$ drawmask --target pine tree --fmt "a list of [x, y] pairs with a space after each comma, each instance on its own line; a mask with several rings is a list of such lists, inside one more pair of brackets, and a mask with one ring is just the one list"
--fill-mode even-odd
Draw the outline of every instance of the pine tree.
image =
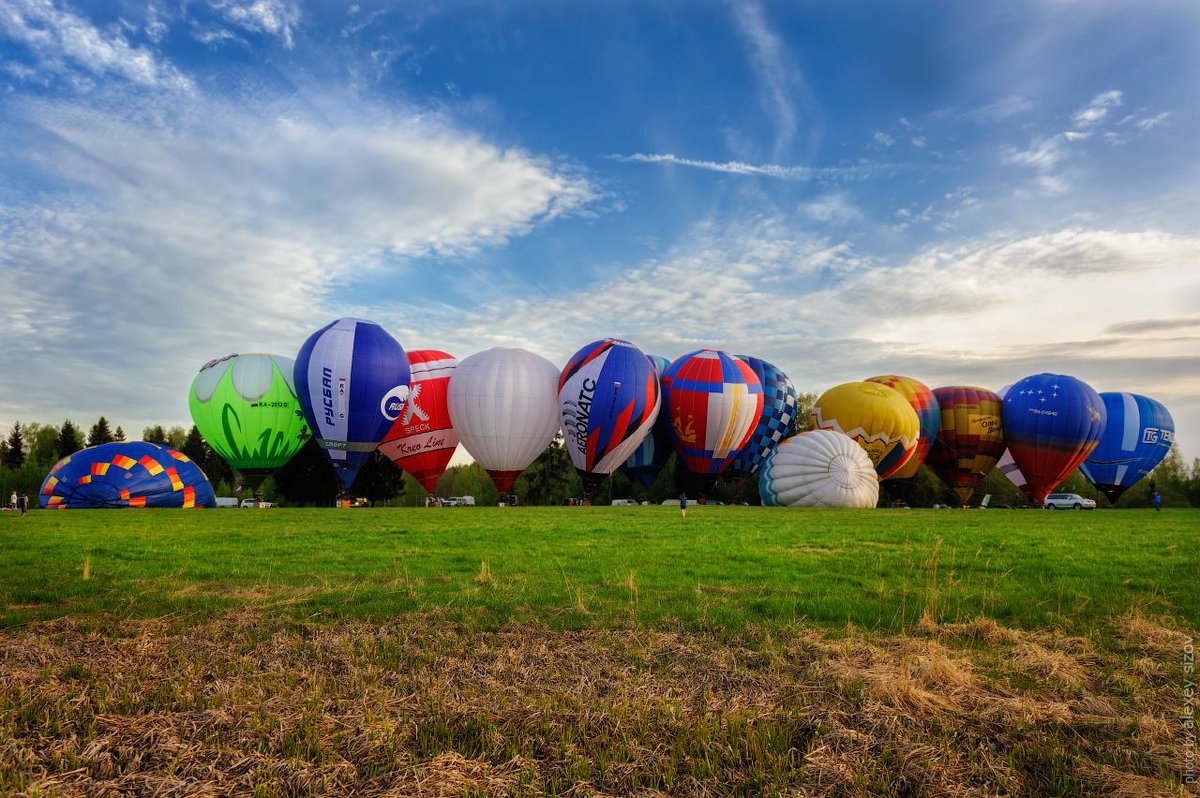
[[169, 445], [167, 434], [163, 426], [159, 424], [149, 427], [144, 428], [143, 433], [143, 441], [150, 443], [161, 445]]
[[7, 450], [4, 455], [3, 465], [12, 470], [17, 470], [25, 463], [26, 455], [23, 427], [18, 421], [13, 427], [7, 440]]
[[203, 469], [207, 463], [210, 450], [197, 428], [194, 424], [189, 431], [181, 447], [179, 447], [180, 451]]
[[113, 442], [126, 442], [126, 436], [124, 430], [119, 424], [113, 434]]
[[341, 483], [331, 468], [325, 454], [314, 438], [310, 438], [295, 456], [275, 472], [274, 476], [278, 492], [292, 505], [331, 506], [341, 489]]
[[90, 429], [87, 440], [87, 447], [93, 447], [114, 441], [114, 436], [105, 417], [101, 416], [94, 426]]
[[362, 467], [358, 474], [353, 486], [354, 492], [368, 500], [373, 507], [377, 502], [390, 500], [402, 494], [404, 490], [403, 472], [379, 451], [375, 451]]
[[83, 439], [79, 429], [74, 423], [67, 419], [62, 426], [55, 441], [54, 447], [56, 456], [61, 459], [73, 454], [83, 448]]
[[521, 501], [527, 504], [540, 505], [562, 505], [567, 498], [582, 495], [582, 483], [572, 464], [560, 433], [543, 452], [524, 472], [515, 487]]

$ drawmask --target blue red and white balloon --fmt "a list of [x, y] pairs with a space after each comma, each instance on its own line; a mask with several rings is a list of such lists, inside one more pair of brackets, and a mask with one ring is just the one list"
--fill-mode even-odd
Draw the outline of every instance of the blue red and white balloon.
[[[669, 413], [661, 406], [658, 417], [649, 434], [645, 436], [639, 446], [621, 467], [622, 473], [640, 483], [648, 490], [652, 488], [673, 451]], [[655, 355], [647, 355], [659, 379], [671, 363], [667, 358]]]
[[661, 402], [658, 374], [646, 356], [633, 344], [619, 339], [605, 339], [587, 344], [572, 356], [558, 378], [558, 396], [564, 440], [568, 453], [583, 481], [585, 491], [590, 492], [630, 457], [650, 432], [658, 416]]
[[674, 449], [690, 473], [710, 476], [722, 473], [740, 449], [746, 445], [762, 412], [763, 400], [762, 385], [752, 368], [742, 360], [717, 350], [703, 349], [682, 356], [669, 366], [661, 380], [665, 406], [669, 412]]

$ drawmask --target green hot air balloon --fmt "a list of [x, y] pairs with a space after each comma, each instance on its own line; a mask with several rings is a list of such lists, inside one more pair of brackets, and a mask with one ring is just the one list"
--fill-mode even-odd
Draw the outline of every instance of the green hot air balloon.
[[253, 353], [231, 355], [205, 364], [193, 381], [189, 394], [189, 407], [193, 421], [208, 444], [236, 470], [253, 483], [260, 482], [295, 455], [310, 436], [293, 384], [294, 360], [280, 355]]

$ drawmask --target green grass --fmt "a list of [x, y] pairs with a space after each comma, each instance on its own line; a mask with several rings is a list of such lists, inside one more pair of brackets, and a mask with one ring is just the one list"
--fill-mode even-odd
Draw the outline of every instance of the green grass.
[[1136, 606], [1168, 614], [1194, 628], [1200, 616], [1195, 540], [1200, 529], [1200, 511], [1039, 512], [1035, 511], [832, 511], [721, 507], [692, 508], [686, 521], [672, 507], [339, 510], [36, 512], [25, 518], [0, 514], [0, 628], [59, 617], [206, 617], [245, 605], [299, 620], [382, 619], [431, 611], [479, 630], [535, 621], [554, 629], [654, 627], [739, 630], [749, 625], [768, 628], [801, 622], [834, 630], [851, 624], [888, 633], [905, 631], [924, 617], [946, 624], [984, 617], [1024, 629], [1055, 625], [1089, 631]]

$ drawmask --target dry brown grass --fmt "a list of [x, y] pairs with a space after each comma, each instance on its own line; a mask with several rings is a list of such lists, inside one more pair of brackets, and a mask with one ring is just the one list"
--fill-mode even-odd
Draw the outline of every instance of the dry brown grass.
[[1114, 622], [1115, 649], [1052, 631], [1025, 632], [986, 621], [941, 627], [930, 621], [910, 636], [830, 635], [803, 627], [733, 637], [643, 629], [563, 632], [522, 624], [488, 632], [466, 630], [433, 614], [378, 625], [362, 622], [299, 624], [247, 609], [195, 624], [181, 618], [94, 623], [84, 628], [67, 619], [0, 634], [0, 795], [614, 795], [995, 796], [1089, 795], [1154, 796], [1184, 794], [1177, 775], [1185, 744], [1176, 723], [1182, 667], [1171, 622], [1142, 617]]

